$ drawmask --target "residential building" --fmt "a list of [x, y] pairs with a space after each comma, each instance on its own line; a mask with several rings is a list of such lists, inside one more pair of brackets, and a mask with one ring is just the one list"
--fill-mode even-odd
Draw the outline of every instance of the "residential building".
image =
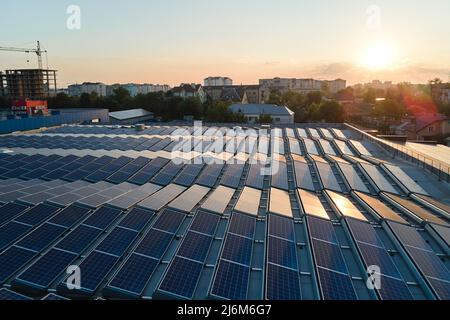
[[260, 89], [260, 102], [268, 101], [271, 91], [276, 90], [284, 93], [290, 91], [296, 92], [302, 94], [306, 94], [310, 92], [317, 91], [328, 91], [329, 94], [334, 94], [346, 88], [346, 80], [341, 79], [331, 80], [300, 79], [290, 78], [275, 78], [271, 79], [259, 79]]
[[408, 120], [395, 127], [392, 127], [393, 133], [399, 135], [406, 135], [409, 140], [435, 140], [443, 138], [450, 136], [450, 118], [442, 114], [434, 113], [424, 113], [415, 115]]
[[79, 96], [84, 93], [90, 94], [93, 92], [97, 93], [98, 96], [106, 96], [107, 94], [107, 87], [108, 86], [103, 83], [99, 82], [85, 82], [81, 84], [68, 85], [68, 90], [69, 96]]
[[142, 123], [154, 120], [154, 114], [144, 109], [133, 109], [131, 110], [120, 111], [114, 112], [110, 112], [109, 115], [110, 123], [112, 124], [131, 125], [135, 124]]
[[271, 104], [234, 104], [230, 106], [230, 110], [234, 113], [238, 113], [243, 114], [248, 123], [256, 123], [261, 116], [270, 116], [275, 124], [294, 124], [294, 117], [295, 113], [288, 108], [284, 106], [279, 106]]
[[204, 79], [204, 85], [205, 87], [210, 86], [232, 86], [233, 84], [233, 80], [228, 77], [209, 77]]
[[207, 97], [207, 95], [203, 88], [201, 84], [181, 84], [181, 85], [172, 89], [171, 90], [174, 96], [184, 98], [195, 97], [199, 98], [202, 103], [206, 101]]
[[450, 83], [439, 83], [437, 84], [431, 84], [431, 93], [433, 100], [438, 102], [445, 103], [449, 103], [450, 101]]
[[208, 98], [214, 101], [222, 101], [236, 103], [248, 103], [247, 94], [244, 86], [206, 86], [202, 88], [206, 93]]

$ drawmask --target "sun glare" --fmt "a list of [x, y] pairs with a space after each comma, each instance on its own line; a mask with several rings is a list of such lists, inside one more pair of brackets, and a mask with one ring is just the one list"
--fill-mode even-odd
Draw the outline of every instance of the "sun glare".
[[385, 69], [391, 67], [394, 59], [394, 52], [392, 47], [386, 44], [382, 43], [376, 43], [378, 44], [373, 44], [368, 47], [362, 61], [363, 65], [371, 69], [376, 70]]

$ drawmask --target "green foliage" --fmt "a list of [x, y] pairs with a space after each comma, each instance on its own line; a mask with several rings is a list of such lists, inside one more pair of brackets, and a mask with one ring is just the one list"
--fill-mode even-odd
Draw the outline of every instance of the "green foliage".
[[321, 117], [321, 119], [325, 120], [326, 122], [335, 123], [340, 123], [344, 122], [345, 116], [345, 111], [342, 105], [335, 101], [327, 101], [322, 103], [321, 103], [319, 107], [319, 113]]
[[270, 115], [266, 115], [264, 114], [259, 117], [258, 123], [265, 124], [269, 124], [273, 123], [273, 120], [271, 116]]
[[363, 98], [365, 103], [375, 103], [377, 97], [377, 93], [375, 89], [370, 87], [367, 90], [364, 94]]
[[406, 109], [402, 104], [395, 100], [387, 99], [386, 100], [377, 102], [373, 110], [373, 116], [380, 118], [385, 118], [398, 120], [402, 119], [405, 115], [406, 113]]

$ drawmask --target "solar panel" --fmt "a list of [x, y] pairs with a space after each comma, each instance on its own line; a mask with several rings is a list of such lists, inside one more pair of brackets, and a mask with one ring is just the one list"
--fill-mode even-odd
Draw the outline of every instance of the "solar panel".
[[450, 283], [445, 281], [441, 281], [437, 279], [429, 278], [428, 279], [428, 280], [438, 296], [441, 300], [450, 300]]
[[99, 229], [83, 225], [81, 225], [76, 228], [69, 234], [63, 238], [63, 240], [58, 243], [56, 247], [73, 253], [80, 254], [91, 244], [95, 241], [103, 231]]
[[62, 296], [57, 295], [52, 293], [51, 293], [47, 295], [40, 300], [55, 301], [62, 301], [69, 300], [69, 299]]
[[195, 261], [204, 262], [206, 258], [211, 244], [213, 240], [213, 238], [209, 236], [191, 231], [186, 234], [180, 247], [178, 250], [177, 255], [183, 257], [188, 258]]
[[32, 300], [32, 298], [28, 297], [10, 290], [5, 288], [1, 288], [0, 291], [0, 300], [22, 301], [31, 300]]
[[222, 258], [227, 260], [236, 262], [245, 265], [250, 265], [251, 257], [252, 259], [252, 254], [253, 240], [236, 235], [229, 233], [226, 238], [222, 253]]
[[101, 283], [107, 275], [112, 269], [118, 260], [118, 258], [110, 255], [95, 251], [80, 263], [79, 267], [82, 272], [83, 277], [81, 283], [81, 290], [82, 290], [91, 294], [95, 292], [98, 288]]
[[138, 231], [142, 231], [149, 221], [153, 218], [154, 214], [153, 212], [137, 208], [135, 208], [127, 214], [125, 218], [120, 222], [119, 226], [127, 228], [133, 230]]
[[294, 166], [295, 178], [297, 187], [302, 188], [308, 190], [314, 191], [315, 189], [313, 181], [309, 167], [307, 163], [300, 162], [298, 161], [294, 161]]
[[105, 230], [103, 229], [105, 229], [114, 222], [115, 219], [118, 218], [121, 213], [121, 211], [116, 209], [105, 207], [101, 207], [92, 214], [84, 223], [86, 225], [91, 226]]
[[318, 272], [319, 280], [321, 285], [321, 289], [322, 295], [324, 300], [356, 300], [357, 298], [353, 285], [349, 276], [345, 274], [339, 273], [322, 268], [318, 268]]
[[210, 189], [202, 186], [197, 185], [193, 185], [183, 193], [175, 199], [167, 206], [177, 209], [181, 211], [188, 212], [192, 211], [195, 206], [206, 196]]
[[88, 214], [90, 210], [88, 209], [72, 205], [72, 206], [68, 207], [64, 209], [56, 215], [56, 216], [49, 220], [49, 222], [55, 224], [68, 228], [72, 227], [75, 224], [82, 219]]
[[40, 224], [42, 222], [47, 219], [59, 210], [57, 207], [44, 204], [41, 204], [27, 211], [21, 215], [16, 219], [15, 220], [19, 222], [27, 224], [33, 226]]
[[142, 240], [139, 244], [135, 251], [137, 253], [158, 259], [161, 259], [166, 251], [174, 236], [172, 233], [151, 229], [148, 233]]
[[246, 183], [247, 186], [252, 187], [258, 189], [263, 189], [265, 175], [263, 175], [261, 170], [264, 168], [264, 165], [259, 163], [255, 163], [257, 164], [251, 164], [250, 167], [247, 178]]
[[293, 241], [295, 241], [295, 236], [293, 223], [290, 219], [282, 217], [275, 215], [270, 215], [269, 218], [269, 235], [271, 235], [288, 240]]
[[224, 213], [229, 203], [236, 191], [237, 190], [222, 186], [218, 186], [207, 198], [203, 203], [201, 207], [204, 209], [217, 213], [222, 214]]
[[154, 224], [153, 228], [165, 231], [171, 233], [175, 233], [178, 229], [186, 216], [182, 213], [168, 209], [167, 209], [163, 211], [163, 212]]
[[237, 188], [241, 179], [242, 173], [244, 169], [245, 165], [239, 164], [229, 164], [226, 169], [224, 173], [220, 182], [221, 185], [227, 186], [233, 188]]
[[45, 289], [49, 287], [53, 281], [66, 270], [67, 267], [77, 258], [76, 254], [71, 253], [55, 249], [52, 249], [33, 264], [17, 277], [16, 281], [28, 284], [34, 287]]
[[376, 265], [380, 267], [380, 272], [384, 275], [390, 276], [398, 279], [402, 279], [396, 267], [387, 251], [383, 248], [380, 248], [375, 246], [369, 245], [362, 243], [357, 243], [360, 250], [364, 260], [367, 266]]
[[414, 228], [406, 225], [395, 223], [390, 222], [389, 225], [397, 236], [401, 240], [402, 244], [422, 249], [427, 250], [431, 250], [429, 245]]
[[203, 165], [195, 164], [187, 164], [185, 167], [178, 176], [173, 182], [177, 184], [185, 186], [189, 186], [193, 184], [203, 167]]
[[1, 267], [0, 270], [0, 284], [2, 284], [15, 273], [19, 271], [23, 267], [37, 254], [32, 251], [16, 247], [13, 246], [5, 251], [0, 255], [0, 263]]
[[120, 257], [123, 255], [138, 235], [138, 232], [126, 229], [119, 227], [117, 227], [109, 233], [107, 236], [96, 248], [96, 250]]
[[243, 300], [247, 299], [247, 294], [250, 270], [249, 267], [240, 265], [230, 262], [223, 260], [221, 260], [217, 269], [217, 270], [212, 287], [211, 292], [212, 295], [220, 297], [231, 300]]
[[269, 203], [269, 212], [292, 218], [293, 216], [292, 210], [289, 193], [287, 191], [278, 189], [272, 187], [270, 188]]
[[190, 229], [198, 232], [213, 236], [215, 233], [218, 224], [220, 219], [220, 216], [202, 211], [198, 211], [191, 225]]
[[413, 300], [413, 297], [407, 286], [404, 281], [396, 279], [381, 275], [380, 284], [380, 288], [378, 291], [380, 295], [383, 300]]
[[24, 205], [13, 203], [8, 203], [0, 207], [0, 225], [8, 221], [12, 218], [16, 216], [26, 210], [28, 207]]
[[266, 296], [268, 300], [301, 300], [301, 295], [300, 289], [299, 276], [298, 271], [293, 270], [285, 268], [269, 263], [267, 265], [266, 292]]
[[20, 241], [17, 245], [24, 248], [38, 252], [45, 248], [53, 242], [60, 236], [65, 232], [65, 228], [50, 224], [46, 223], [39, 227]]
[[238, 200], [235, 206], [235, 210], [252, 215], [256, 216], [258, 214], [260, 201], [261, 199], [261, 192], [260, 190], [248, 187], [244, 187]]
[[156, 268], [159, 262], [157, 259], [152, 258], [133, 253], [130, 257], [120, 269], [108, 285], [109, 288], [115, 288], [135, 296], [141, 296], [146, 286], [148, 281]]
[[356, 241], [358, 241], [366, 243], [383, 248], [384, 246], [373, 227], [368, 223], [357, 220], [351, 219], [347, 219], [347, 223]]
[[338, 245], [337, 237], [332, 224], [330, 221], [318, 218], [312, 217], [307, 218], [309, 230], [311, 237], [316, 239], [321, 240], [332, 243]]
[[255, 230], [255, 226], [256, 220], [253, 218], [249, 216], [241, 214], [235, 213], [232, 216], [230, 225], [229, 230], [229, 232], [249, 238], [253, 239], [254, 234]]
[[159, 290], [171, 293], [181, 297], [192, 298], [198, 281], [199, 276], [203, 268], [203, 264], [201, 263], [179, 257], [175, 257], [171, 264], [160, 285]]
[[296, 248], [295, 243], [281, 239], [269, 236], [268, 245], [268, 261], [275, 264], [289, 268], [293, 269], [297, 269], [297, 259]]
[[450, 282], [450, 273], [442, 262], [436, 255], [434, 252], [417, 249], [409, 246], [408, 251], [412, 258], [422, 271], [424, 275], [438, 279], [446, 280]]
[[0, 251], [4, 249], [10, 245], [13, 242], [28, 232], [32, 227], [22, 224], [14, 222], [9, 222], [0, 228]]

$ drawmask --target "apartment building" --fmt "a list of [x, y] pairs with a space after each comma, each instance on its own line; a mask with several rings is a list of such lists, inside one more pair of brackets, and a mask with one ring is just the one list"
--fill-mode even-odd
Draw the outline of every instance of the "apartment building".
[[205, 87], [212, 86], [231, 86], [233, 85], [233, 81], [231, 78], [227, 77], [209, 77], [204, 79], [204, 85]]

